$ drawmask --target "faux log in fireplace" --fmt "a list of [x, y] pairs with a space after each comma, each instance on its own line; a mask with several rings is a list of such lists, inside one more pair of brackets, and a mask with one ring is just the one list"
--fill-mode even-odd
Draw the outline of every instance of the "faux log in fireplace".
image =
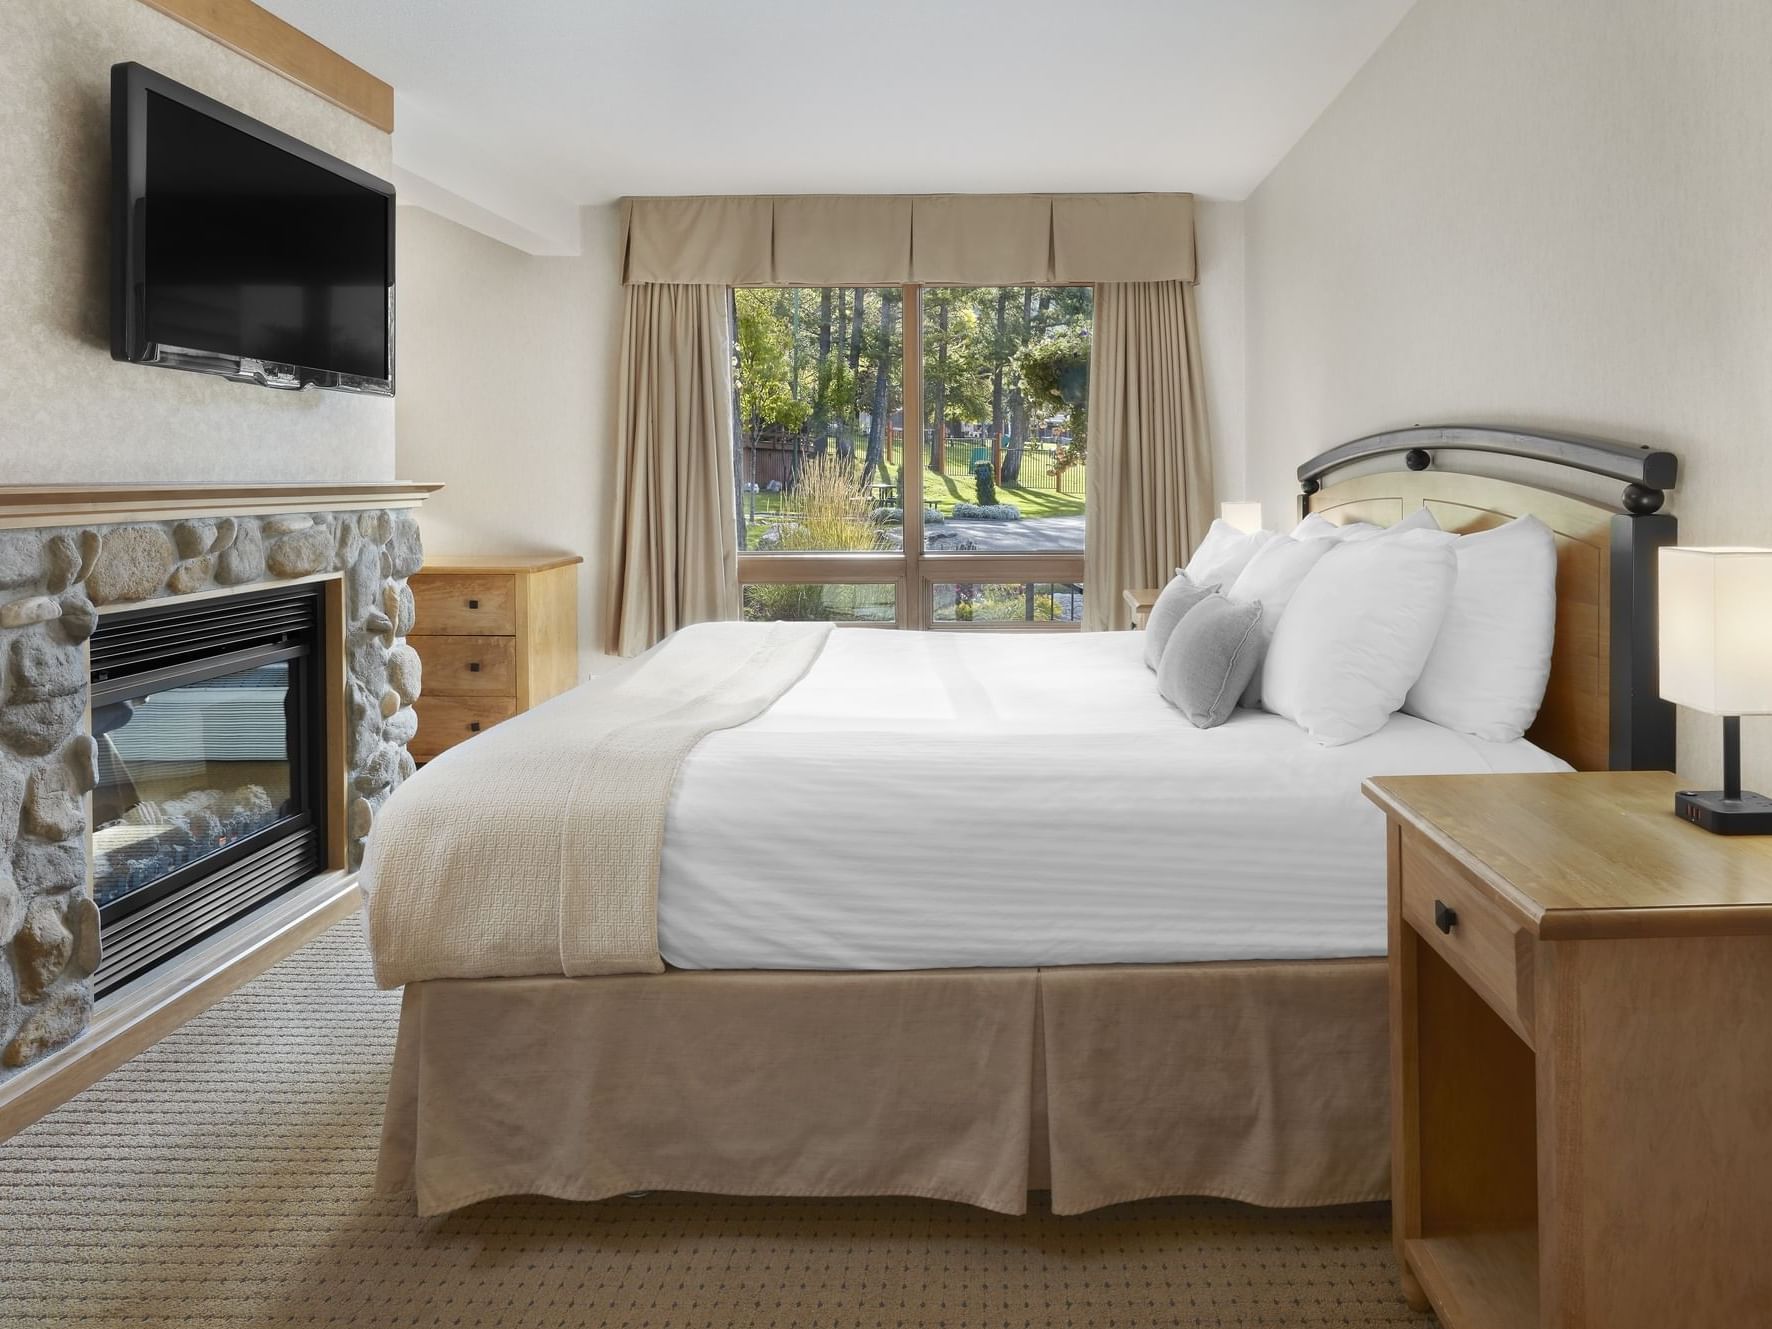
[[102, 961], [93, 981], [100, 996], [321, 870], [327, 850], [323, 604], [319, 586], [309, 585], [120, 612], [103, 618], [90, 643], [92, 733], [97, 745], [98, 780], [92, 803], [93, 890], [102, 923]]

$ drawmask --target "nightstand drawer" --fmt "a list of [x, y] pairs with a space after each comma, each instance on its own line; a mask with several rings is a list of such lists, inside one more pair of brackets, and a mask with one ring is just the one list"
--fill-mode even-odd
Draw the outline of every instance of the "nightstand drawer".
[[423, 670], [423, 690], [426, 695], [478, 695], [514, 697], [516, 692], [516, 641], [515, 637], [417, 634], [408, 639], [421, 658]]
[[1483, 887], [1473, 881], [1437, 847], [1415, 833], [1403, 833], [1401, 903], [1404, 920], [1442, 956], [1529, 1045], [1533, 1042], [1533, 939]]
[[516, 632], [515, 577], [509, 574], [419, 574], [409, 580], [415, 601], [415, 629], [422, 634], [472, 635], [512, 635]]
[[431, 696], [427, 694], [419, 697], [415, 703], [419, 724], [418, 734], [409, 746], [416, 760], [426, 760], [514, 715], [517, 709], [512, 698]]

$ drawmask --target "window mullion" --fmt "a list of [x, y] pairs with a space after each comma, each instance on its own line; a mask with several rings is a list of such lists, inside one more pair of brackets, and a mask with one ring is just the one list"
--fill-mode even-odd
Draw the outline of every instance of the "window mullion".
[[924, 546], [922, 438], [922, 348], [921, 285], [907, 284], [901, 288], [902, 348], [901, 392], [903, 427], [900, 456], [901, 474], [902, 533], [906, 584], [908, 588], [906, 626], [919, 629], [929, 627], [930, 599], [923, 585], [920, 563]]

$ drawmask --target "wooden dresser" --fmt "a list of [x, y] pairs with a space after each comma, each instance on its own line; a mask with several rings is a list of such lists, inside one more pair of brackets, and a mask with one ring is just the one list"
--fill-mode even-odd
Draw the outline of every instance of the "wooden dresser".
[[420, 762], [574, 685], [578, 680], [578, 554], [431, 556], [410, 582], [415, 602], [415, 627], [408, 639], [423, 661], [422, 692], [416, 704], [420, 728], [410, 750]]
[[1381, 778], [1364, 790], [1388, 814], [1394, 1236], [1405, 1294], [1418, 1310], [1430, 1304], [1448, 1329], [1720, 1329], [1772, 1323], [1772, 944], [1772, 837], [1722, 837], [1681, 822], [1672, 811], [1677, 778], [1663, 771]]

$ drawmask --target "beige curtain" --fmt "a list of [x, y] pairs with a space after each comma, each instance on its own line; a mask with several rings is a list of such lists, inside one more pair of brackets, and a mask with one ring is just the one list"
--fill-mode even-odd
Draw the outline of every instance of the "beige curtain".
[[641, 284], [627, 286], [622, 349], [611, 639], [619, 653], [633, 655], [680, 627], [695, 622], [735, 618], [738, 612], [736, 509], [732, 453], [732, 411], [727, 289], [722, 286]]
[[1213, 508], [1213, 484], [1194, 288], [1188, 281], [1104, 283], [1095, 287], [1095, 322], [1090, 383], [1084, 627], [1095, 631], [1119, 626], [1124, 589], [1161, 586], [1205, 533]]

